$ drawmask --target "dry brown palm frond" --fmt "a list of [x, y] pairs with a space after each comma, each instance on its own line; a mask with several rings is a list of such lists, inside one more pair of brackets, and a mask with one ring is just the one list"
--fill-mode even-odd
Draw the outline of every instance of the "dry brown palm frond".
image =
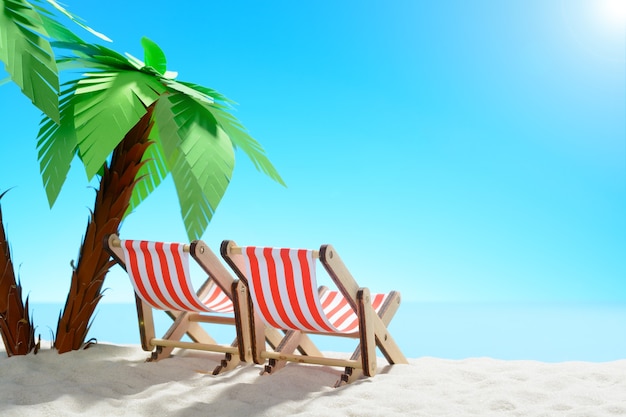
[[[34, 329], [29, 316], [29, 309], [28, 296], [24, 304], [22, 297], [22, 288], [20, 282], [16, 280], [16, 276], [11, 257], [10, 249], [4, 226], [1, 208], [0, 204], [0, 333], [3, 339], [6, 351], [8, 356], [27, 354], [35, 348]], [[9, 190], [0, 193], [1, 200]]]

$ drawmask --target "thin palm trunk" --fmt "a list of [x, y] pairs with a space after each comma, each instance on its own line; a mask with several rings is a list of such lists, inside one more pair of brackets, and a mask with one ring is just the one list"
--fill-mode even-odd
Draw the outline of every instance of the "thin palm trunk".
[[[16, 280], [15, 273], [11, 258], [10, 250], [4, 227], [1, 208], [0, 209], [0, 331], [5, 347], [6, 352], [8, 356], [19, 355], [25, 355], [32, 351], [36, 346], [34, 336], [34, 328], [29, 317], [28, 298], [24, 305], [21, 286]], [[3, 193], [0, 198], [5, 194]]]
[[105, 277], [113, 263], [103, 246], [103, 241], [108, 234], [118, 233], [121, 221], [128, 208], [133, 189], [136, 183], [136, 176], [142, 164], [142, 157], [150, 144], [148, 138], [152, 125], [151, 119], [154, 106], [151, 106], [139, 122], [126, 135], [114, 151], [109, 167], [105, 167], [96, 196], [93, 212], [89, 221], [81, 248], [78, 262], [72, 274], [71, 286], [65, 306], [58, 323], [55, 346], [59, 353], [80, 349], [84, 342], [88, 332], [92, 316], [98, 303], [102, 296], [101, 292]]

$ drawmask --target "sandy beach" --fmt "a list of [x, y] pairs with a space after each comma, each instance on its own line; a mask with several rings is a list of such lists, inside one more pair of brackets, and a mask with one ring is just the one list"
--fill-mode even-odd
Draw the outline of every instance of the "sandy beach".
[[156, 363], [145, 363], [146, 353], [137, 346], [100, 343], [87, 349], [60, 355], [46, 345], [35, 355], [7, 358], [3, 350], [0, 357], [0, 416], [64, 416], [83, 415], [152, 416], [470, 416], [626, 416], [626, 360], [601, 363], [583, 362], [546, 363], [533, 361], [508, 361], [483, 358], [448, 360], [428, 357], [409, 360], [410, 364], [390, 366], [381, 358], [378, 375], [337, 389], [331, 388], [340, 371], [329, 367], [291, 364], [273, 376], [259, 376], [259, 366], [245, 365], [218, 377], [209, 374], [220, 357], [209, 353], [184, 352]]

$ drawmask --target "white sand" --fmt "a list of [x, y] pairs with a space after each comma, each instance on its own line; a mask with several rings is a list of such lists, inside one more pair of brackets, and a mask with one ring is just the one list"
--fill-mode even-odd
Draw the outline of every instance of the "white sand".
[[605, 363], [569, 362], [552, 364], [529, 361], [506, 361], [483, 358], [460, 360], [445, 360], [433, 358], [411, 359], [409, 365], [388, 366], [382, 358], [380, 372], [376, 377], [357, 381], [350, 385], [336, 389], [331, 387], [340, 372], [333, 368], [292, 364], [272, 376], [259, 376], [259, 367], [248, 365], [216, 377], [206, 374], [217, 364], [218, 355], [181, 352], [178, 356], [155, 363], [145, 363], [146, 353], [136, 346], [98, 344], [86, 350], [61, 355], [45, 348], [36, 355], [8, 358], [0, 351], [0, 416], [66, 416], [79, 415], [156, 416], [421, 416], [626, 416], [626, 360]]

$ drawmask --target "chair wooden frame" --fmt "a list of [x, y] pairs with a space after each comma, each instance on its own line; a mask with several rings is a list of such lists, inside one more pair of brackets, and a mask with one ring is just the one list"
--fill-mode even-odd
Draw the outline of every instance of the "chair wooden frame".
[[[184, 251], [189, 253], [192, 257], [209, 276], [197, 293], [198, 298], [204, 298], [216, 284], [233, 302], [234, 317], [216, 314], [181, 311], [164, 310], [174, 321], [162, 338], [156, 338], [153, 314], [153, 307], [135, 293], [138, 321], [142, 348], [152, 353], [147, 361], [157, 361], [170, 356], [174, 348], [192, 349], [226, 354], [220, 364], [213, 371], [214, 375], [234, 368], [242, 361], [250, 361], [250, 348], [246, 354], [246, 347], [239, 344], [243, 339], [239, 335], [250, 333], [249, 329], [241, 328], [249, 323], [245, 320], [239, 320], [240, 313], [245, 319], [248, 315], [245, 289], [238, 280], [234, 279], [218, 258], [203, 241], [198, 240], [184, 246]], [[204, 329], [199, 323], [209, 323], [231, 325], [235, 326], [238, 338], [230, 345], [218, 344]], [[123, 269], [127, 270], [126, 261], [119, 237], [113, 234], [106, 237], [104, 246], [111, 256]], [[280, 334], [274, 333], [269, 335], [270, 340], [280, 340]], [[186, 333], [193, 342], [185, 342], [181, 340]], [[237, 296], [243, 293], [243, 299]]]
[[[264, 372], [273, 373], [291, 361], [345, 368], [335, 386], [339, 386], [353, 381], [362, 375], [373, 376], [377, 373], [376, 347], [380, 350], [390, 364], [404, 364], [409, 363], [389, 332], [387, 327], [400, 304], [400, 292], [392, 291], [387, 295], [383, 304], [375, 311], [369, 289], [359, 286], [335, 250], [331, 245], [322, 245], [319, 251], [313, 251], [313, 257], [318, 258], [358, 319], [358, 331], [347, 334], [343, 333], [339, 334], [320, 331], [309, 331], [304, 328], [285, 330], [285, 336], [277, 346], [269, 350], [261, 335], [262, 328], [267, 325], [255, 310], [259, 309], [252, 300], [250, 289], [248, 287], [249, 306], [247, 310], [249, 314], [250, 341], [252, 349], [252, 360], [257, 364], [265, 364]], [[306, 335], [315, 333], [355, 338], [359, 340], [359, 345], [349, 359], [333, 358], [324, 355], [316, 348], [304, 353], [300, 349], [300, 354], [294, 353], [297, 346], [302, 345], [303, 338], [311, 342]], [[251, 286], [246, 271], [245, 261], [241, 248], [233, 241], [225, 240], [220, 247], [221, 255], [246, 287]], [[320, 287], [318, 293], [320, 299], [329, 289], [325, 287]]]

